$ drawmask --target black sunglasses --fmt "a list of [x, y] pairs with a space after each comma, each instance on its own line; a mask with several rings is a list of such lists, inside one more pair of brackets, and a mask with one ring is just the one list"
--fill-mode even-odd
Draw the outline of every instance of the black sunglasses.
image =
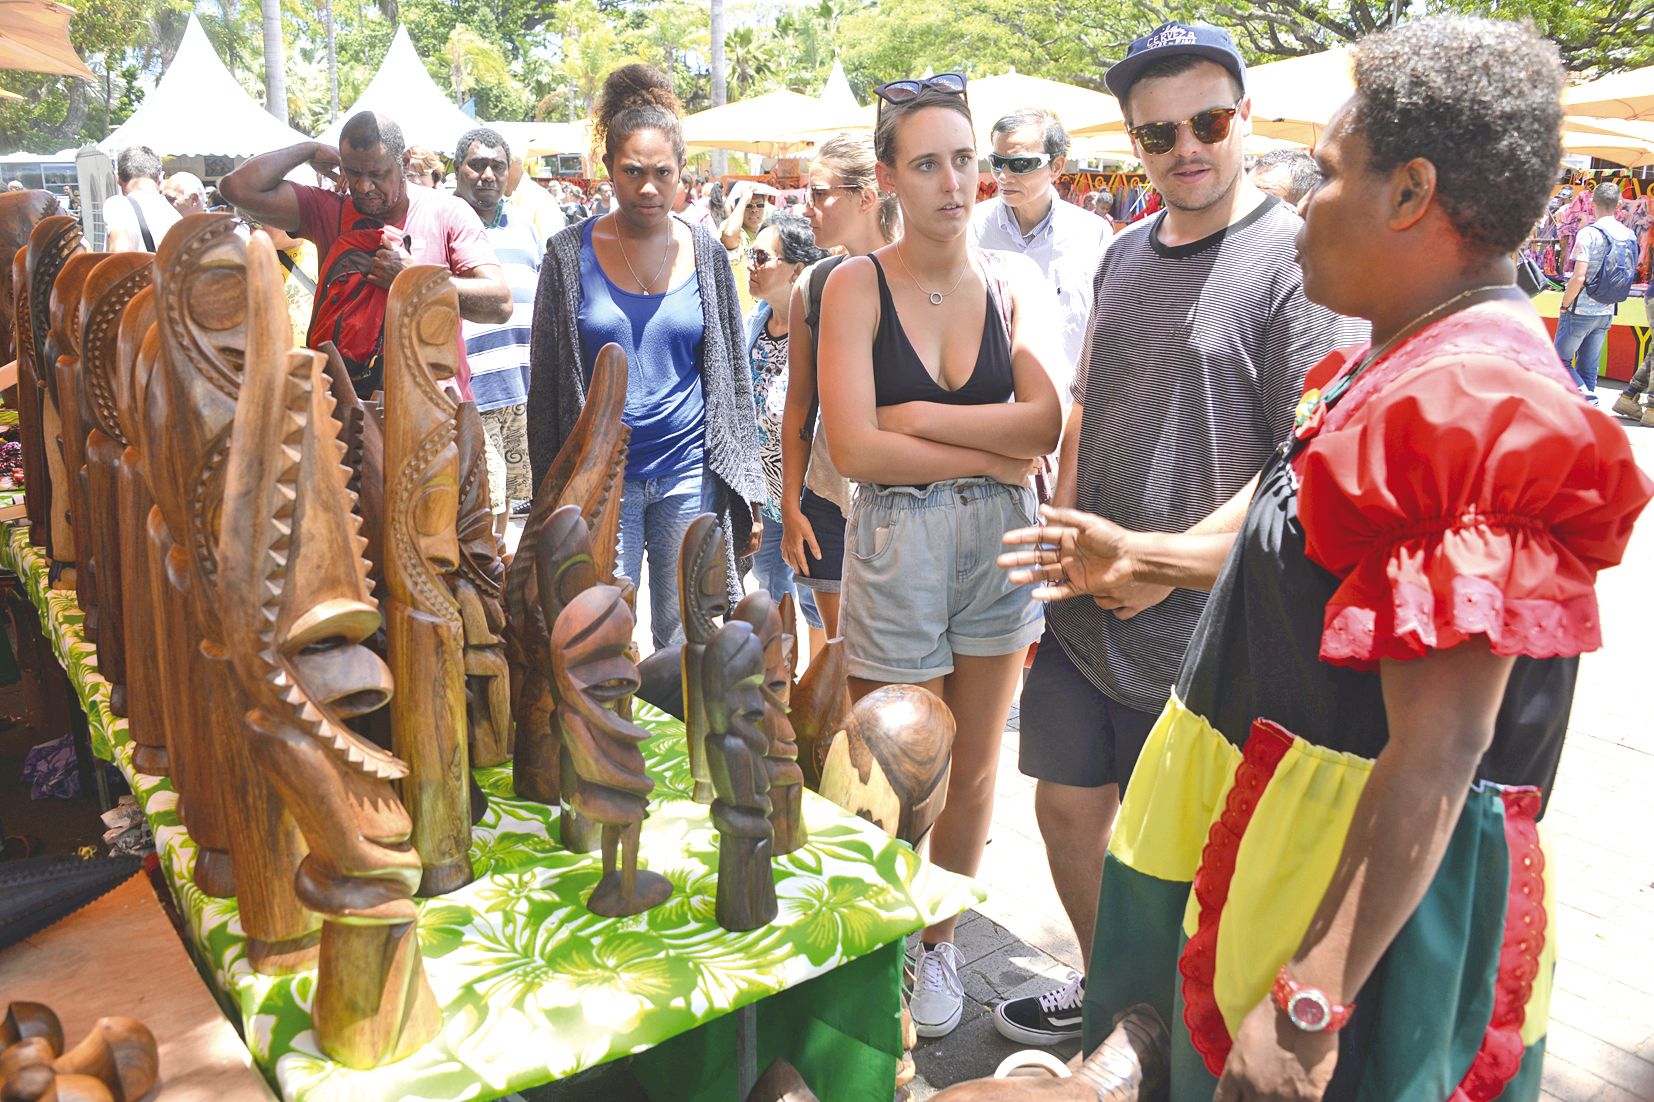
[[1052, 154], [1044, 153], [1032, 155], [1004, 156], [992, 152], [988, 158], [993, 172], [1005, 171], [1017, 175], [1028, 174], [1050, 163], [1054, 159]]
[[751, 248], [747, 253], [749, 268], [761, 268], [766, 267], [773, 261], [780, 260], [779, 256], [774, 255], [761, 248]]
[[927, 77], [897, 80], [877, 85], [873, 91], [879, 102], [876, 114], [876, 121], [886, 103], [897, 106], [911, 102], [927, 90], [931, 90], [966, 97], [966, 75], [960, 72], [948, 72]]
[[1160, 155], [1169, 152], [1175, 144], [1179, 127], [1187, 125], [1197, 140], [1205, 144], [1215, 144], [1223, 141], [1229, 136], [1234, 118], [1238, 112], [1238, 104], [1230, 107], [1208, 109], [1180, 122], [1152, 122], [1129, 127], [1128, 132], [1147, 154]]

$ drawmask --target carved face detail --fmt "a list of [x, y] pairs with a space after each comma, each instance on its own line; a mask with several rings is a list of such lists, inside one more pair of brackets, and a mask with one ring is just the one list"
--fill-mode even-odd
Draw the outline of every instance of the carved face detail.
[[458, 567], [459, 557], [457, 530], [452, 522], [457, 510], [457, 488], [446, 479], [437, 479], [427, 483], [417, 494], [410, 511], [414, 538], [421, 553], [438, 573], [450, 573]]
[[624, 698], [636, 692], [639, 684], [638, 670], [628, 653], [635, 622], [620, 590], [612, 586], [593, 586], [580, 593], [564, 608], [553, 630], [552, 649], [561, 655], [557, 681], [563, 703], [588, 720], [603, 725], [614, 723], [614, 716], [603, 714]]
[[749, 624], [740, 620], [732, 620], [715, 633], [703, 659], [704, 704], [710, 731], [730, 731], [750, 746], [764, 746], [768, 741], [762, 730], [765, 714], [765, 687], [764, 651], [758, 637]]
[[791, 688], [791, 672], [790, 637], [785, 634], [779, 608], [767, 592], [760, 590], [745, 596], [734, 611], [734, 618], [752, 625], [763, 651], [763, 697], [769, 705], [784, 714], [787, 709]]

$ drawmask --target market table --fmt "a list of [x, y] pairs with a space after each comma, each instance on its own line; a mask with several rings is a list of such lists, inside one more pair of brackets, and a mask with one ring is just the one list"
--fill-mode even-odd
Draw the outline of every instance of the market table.
[[[1604, 348], [1601, 376], [1605, 378], [1626, 382], [1649, 351], [1654, 337], [1649, 327], [1643, 295], [1649, 288], [1635, 287], [1632, 296], [1619, 303]], [[1547, 291], [1533, 298], [1534, 305], [1554, 337], [1562, 297], [1560, 291]]]
[[637, 720], [655, 733], [643, 748], [656, 788], [642, 835], [642, 863], [673, 881], [673, 897], [642, 915], [616, 920], [589, 914], [582, 901], [601, 873], [599, 855], [570, 853], [556, 844], [553, 809], [514, 798], [509, 765], [474, 772], [490, 803], [472, 838], [473, 884], [420, 904], [420, 934], [426, 969], [445, 1019], [439, 1036], [403, 1061], [368, 1071], [350, 1070], [321, 1056], [309, 1026], [314, 971], [284, 977], [260, 976], [248, 967], [235, 900], [206, 897], [190, 880], [196, 848], [179, 821], [169, 780], [136, 773], [124, 720], [114, 716], [72, 593], [49, 589], [42, 552], [28, 544], [23, 526], [8, 525], [0, 542], [0, 565], [17, 572], [86, 712], [93, 751], [120, 766], [153, 827], [162, 866], [196, 954], [260, 1066], [289, 1100], [486, 1099], [565, 1077], [621, 1056], [637, 1054], [632, 1070], [654, 1097], [681, 1102], [736, 1098], [732, 1010], [757, 1003], [758, 1066], [780, 1055], [792, 1060], [824, 1102], [864, 1102], [890, 1091], [899, 1050], [900, 979], [904, 936], [984, 898], [974, 883], [931, 866], [907, 847], [813, 793], [804, 794], [810, 844], [774, 862], [780, 913], [771, 925], [739, 935], [714, 923], [718, 839], [705, 807], [692, 802], [681, 724], [638, 701]]

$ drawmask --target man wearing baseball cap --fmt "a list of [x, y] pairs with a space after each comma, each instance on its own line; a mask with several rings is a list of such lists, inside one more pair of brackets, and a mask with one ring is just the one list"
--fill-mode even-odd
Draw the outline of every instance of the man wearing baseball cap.
[[[1135, 152], [1165, 203], [1163, 212], [1120, 233], [1103, 255], [1095, 275], [1092, 311], [1063, 438], [1055, 505], [1081, 509], [1132, 532], [1236, 533], [1265, 459], [1290, 432], [1305, 372], [1332, 349], [1358, 339], [1363, 328], [1305, 300], [1294, 244], [1301, 221], [1289, 207], [1254, 187], [1242, 169], [1242, 142], [1251, 129], [1245, 65], [1227, 31], [1200, 23], [1166, 22], [1135, 42], [1104, 79], [1121, 104]], [[1054, 881], [1092, 976], [1105, 975], [1117, 962], [1091, 960], [1103, 863], [1123, 789], [1172, 685], [1214, 579], [1155, 575], [1152, 565], [1119, 562], [1120, 584], [1108, 596], [1055, 602], [1022, 695], [1020, 769], [1036, 779], [1036, 812]], [[1084, 979], [1073, 972], [1067, 984], [1046, 994], [1007, 1001], [995, 1009], [995, 1027], [1012, 1040], [1040, 1045], [1080, 1036]]]

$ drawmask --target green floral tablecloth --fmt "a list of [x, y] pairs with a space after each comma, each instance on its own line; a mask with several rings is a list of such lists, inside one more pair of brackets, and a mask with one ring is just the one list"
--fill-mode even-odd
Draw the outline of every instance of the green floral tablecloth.
[[248, 967], [235, 900], [206, 897], [190, 881], [196, 848], [179, 821], [169, 780], [135, 773], [124, 720], [114, 717], [72, 594], [48, 589], [44, 558], [16, 524], [0, 543], [0, 563], [20, 576], [86, 711], [95, 753], [118, 763], [151, 821], [165, 874], [205, 970], [241, 1021], [249, 1049], [286, 1098], [320, 1102], [379, 1099], [485, 1099], [555, 1079], [676, 1039], [640, 1063], [640, 1078], [665, 1086], [661, 1098], [733, 1097], [733, 1045], [727, 1012], [762, 999], [759, 1054], [792, 1056], [826, 1101], [870, 1099], [869, 1084], [889, 1084], [896, 1052], [900, 938], [984, 898], [974, 883], [941, 870], [812, 792], [804, 800], [811, 844], [774, 862], [781, 914], [770, 926], [741, 935], [723, 931], [714, 920], [718, 839], [705, 807], [693, 803], [680, 723], [639, 703], [639, 721], [656, 734], [643, 748], [657, 786], [642, 838], [642, 862], [674, 882], [674, 896], [646, 914], [618, 921], [590, 914], [582, 902], [600, 875], [599, 857], [566, 852], [552, 839], [552, 809], [514, 798], [509, 765], [475, 772], [490, 805], [473, 834], [474, 883], [421, 904], [420, 933], [429, 978], [445, 1016], [439, 1037], [399, 1064], [355, 1072], [320, 1056], [308, 1024], [315, 972], [286, 977], [259, 976]]

